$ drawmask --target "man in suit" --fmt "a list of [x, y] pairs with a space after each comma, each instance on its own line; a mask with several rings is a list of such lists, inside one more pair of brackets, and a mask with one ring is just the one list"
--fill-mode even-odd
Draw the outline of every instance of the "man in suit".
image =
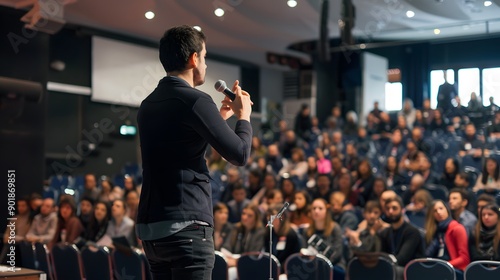
[[[206, 68], [205, 59], [206, 53], [204, 33], [189, 26], [177, 26], [166, 31], [160, 42], [159, 56], [167, 75], [159, 83], [156, 89], [142, 102], [138, 112], [138, 124], [140, 136], [143, 170], [143, 182], [137, 218], [137, 233], [142, 242], [154, 279], [210, 279], [214, 263], [213, 218], [210, 179], [205, 157], [205, 153], [208, 143], [230, 163], [240, 166], [246, 164], [250, 153], [252, 130], [250, 123], [251, 103], [249, 94], [240, 88], [238, 81], [234, 83], [232, 89], [236, 96], [233, 102], [227, 96], [222, 102], [222, 106], [219, 111], [209, 95], [194, 88], [204, 83]], [[225, 121], [234, 114], [238, 120], [233, 131]]]
[[452, 105], [451, 101], [454, 97], [458, 95], [455, 86], [447, 82], [447, 74], [445, 70], [444, 69], [443, 74], [443, 75], [445, 82], [439, 86], [437, 98], [438, 103], [437, 104], [437, 108], [440, 108], [442, 111], [444, 113], [451, 109]]

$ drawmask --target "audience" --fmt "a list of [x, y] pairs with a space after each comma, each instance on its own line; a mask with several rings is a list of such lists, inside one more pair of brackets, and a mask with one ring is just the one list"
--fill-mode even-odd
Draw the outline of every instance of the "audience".
[[[335, 278], [342, 278], [345, 266], [352, 254], [344, 250], [348, 242], [350, 251], [383, 252], [396, 256], [398, 276], [402, 275], [402, 267], [414, 258], [428, 255], [449, 261], [460, 272], [466, 264], [469, 252], [471, 260], [499, 260], [500, 240], [498, 216], [500, 209], [494, 205], [496, 196], [500, 192], [499, 139], [500, 112], [491, 99], [490, 106], [483, 108], [480, 102], [473, 103], [480, 108], [472, 112], [459, 104], [446, 112], [430, 109], [430, 100], [424, 99], [421, 110], [414, 110], [411, 100], [405, 100], [404, 108], [398, 115], [382, 111], [376, 106], [366, 118], [366, 125], [360, 126], [355, 112], [350, 112], [344, 122], [341, 106], [335, 106], [325, 129], [319, 127], [317, 116], [311, 116], [308, 107], [297, 115], [302, 124], [292, 124], [296, 131], [290, 130], [286, 121], [280, 120], [280, 130], [274, 134], [274, 141], [256, 136], [252, 138], [252, 154], [246, 167], [235, 167], [213, 151], [207, 154], [207, 163], [218, 189], [213, 195], [215, 249], [225, 251], [229, 263], [235, 270], [237, 255], [249, 251], [269, 250], [269, 239], [262, 225], [268, 220], [262, 214], [275, 215], [284, 201], [292, 203], [281, 222], [275, 221], [273, 228], [273, 252], [283, 264], [289, 255], [298, 251], [299, 243], [326, 255], [335, 264]], [[116, 237], [124, 236], [133, 247], [137, 245], [133, 222], [140, 197], [140, 179], [125, 174], [123, 185], [117, 181], [116, 186], [103, 174], [99, 174], [100, 182], [92, 172], [84, 175], [84, 190], [74, 196], [80, 199], [77, 211], [67, 194], [53, 198], [60, 202], [60, 207], [55, 209], [53, 200], [43, 200], [40, 195], [33, 195], [26, 213], [23, 209], [23, 199], [19, 199], [16, 229], [16, 241], [23, 240], [23, 230], [28, 241], [40, 241], [50, 246], [61, 241], [68, 241], [80, 247], [88, 244], [113, 246]], [[449, 190], [447, 205], [440, 201], [432, 203], [432, 196], [426, 189], [428, 184], [437, 184]], [[103, 201], [113, 202], [112, 208]], [[234, 227], [229, 221], [238, 222]], [[31, 226], [29, 217], [34, 217]]]

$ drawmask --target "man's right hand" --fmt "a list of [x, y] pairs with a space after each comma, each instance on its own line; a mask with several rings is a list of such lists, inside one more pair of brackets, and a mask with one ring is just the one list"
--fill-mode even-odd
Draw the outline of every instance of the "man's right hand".
[[239, 120], [245, 120], [250, 121], [250, 114], [251, 116], [253, 102], [251, 101], [249, 93], [241, 89], [239, 85], [239, 81], [237, 79], [234, 84], [232, 89], [236, 96], [235, 100], [232, 101], [225, 99], [221, 102], [225, 105], [229, 106]]

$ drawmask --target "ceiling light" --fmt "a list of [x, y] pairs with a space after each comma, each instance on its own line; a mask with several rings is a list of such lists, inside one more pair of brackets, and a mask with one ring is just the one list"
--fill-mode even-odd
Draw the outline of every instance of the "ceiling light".
[[154, 12], [150, 11], [148, 11], [145, 13], [145, 17], [150, 20], [154, 18], [155, 16]]
[[441, 33], [440, 29], [434, 29], [434, 34], [438, 35], [439, 34]]
[[491, 6], [492, 5], [492, 1], [484, 1], [484, 6], [487, 7]]
[[409, 9], [406, 13], [406, 16], [409, 18], [411, 18], [415, 16], [415, 12], [414, 12], [410, 10]]
[[216, 10], [215, 8], [214, 14], [218, 17], [222, 17], [224, 15], [225, 11], [221, 8], [217, 8]]
[[292, 8], [297, 6], [297, 4], [298, 4], [296, 0], [288, 0], [287, 3], [288, 6]]
[[193, 28], [199, 31], [201, 31], [202, 30], [200, 26], [193, 26]]

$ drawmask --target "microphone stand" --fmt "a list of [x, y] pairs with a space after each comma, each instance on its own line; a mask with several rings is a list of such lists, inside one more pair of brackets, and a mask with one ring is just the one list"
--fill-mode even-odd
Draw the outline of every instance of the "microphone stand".
[[272, 241], [273, 223], [275, 219], [279, 219], [281, 221], [282, 216], [285, 210], [288, 208], [289, 204], [288, 202], [285, 202], [282, 208], [277, 215], [270, 215], [270, 218], [267, 224], [269, 228], [269, 260], [270, 258], [269, 265], [269, 280], [273, 280], [272, 273], [272, 254], [273, 248]]

